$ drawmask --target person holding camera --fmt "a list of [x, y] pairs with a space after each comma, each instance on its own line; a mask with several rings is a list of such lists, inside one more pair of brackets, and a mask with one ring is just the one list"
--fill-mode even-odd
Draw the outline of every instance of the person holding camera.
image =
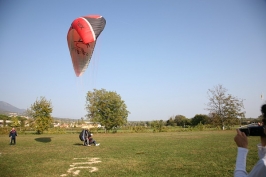
[[238, 129], [237, 130], [237, 134], [234, 138], [234, 142], [235, 141], [237, 146], [238, 146], [236, 162], [236, 165], [234, 173], [234, 177], [265, 177], [266, 175], [266, 104], [262, 105], [261, 110], [263, 117], [263, 121], [262, 119], [264, 131], [264, 135], [261, 136], [261, 142], [258, 146], [258, 150], [259, 160], [248, 175], [247, 171], [246, 173], [246, 159], [248, 151], [248, 140], [246, 134]]

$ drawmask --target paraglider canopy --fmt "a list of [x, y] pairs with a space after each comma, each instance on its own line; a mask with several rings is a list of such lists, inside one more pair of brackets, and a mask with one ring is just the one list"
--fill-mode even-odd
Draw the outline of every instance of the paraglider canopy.
[[77, 77], [81, 76], [84, 73], [88, 66], [92, 56], [97, 39], [105, 27], [106, 21], [102, 16], [98, 15], [89, 15], [87, 16], [79, 17], [74, 20], [71, 25], [68, 31], [67, 37], [68, 45], [75, 73]]

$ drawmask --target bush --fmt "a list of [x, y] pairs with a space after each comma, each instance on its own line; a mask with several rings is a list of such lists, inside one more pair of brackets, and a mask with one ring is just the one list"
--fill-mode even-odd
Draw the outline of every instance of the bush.
[[201, 122], [194, 128], [196, 128], [201, 131], [203, 131], [205, 127], [204, 126]]
[[49, 128], [47, 132], [47, 133], [52, 134], [65, 134], [66, 133], [66, 129], [64, 128], [57, 127], [55, 128]]
[[135, 133], [142, 132], [147, 132], [146, 128], [143, 126], [134, 126], [133, 128], [133, 132], [137, 132]]
[[11, 129], [8, 127], [1, 127], [0, 130], [0, 134], [5, 134], [9, 135], [9, 133]]

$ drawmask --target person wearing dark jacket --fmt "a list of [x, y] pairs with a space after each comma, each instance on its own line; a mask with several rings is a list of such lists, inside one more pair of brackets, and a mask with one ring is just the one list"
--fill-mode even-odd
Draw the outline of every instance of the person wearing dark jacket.
[[90, 146], [93, 144], [96, 146], [99, 146], [101, 144], [99, 143], [98, 143], [92, 138], [93, 134], [91, 132], [88, 137], [89, 144], [87, 145]]
[[10, 144], [11, 146], [13, 141], [15, 146], [16, 142], [16, 139], [17, 133], [15, 129], [16, 128], [12, 128], [12, 129], [9, 134], [10, 140]]

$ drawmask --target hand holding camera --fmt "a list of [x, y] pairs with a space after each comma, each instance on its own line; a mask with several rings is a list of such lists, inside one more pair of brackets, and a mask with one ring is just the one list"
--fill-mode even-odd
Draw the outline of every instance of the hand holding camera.
[[244, 132], [246, 136], [266, 136], [264, 132], [264, 126], [254, 125], [250, 125], [252, 126], [248, 126], [244, 128], [242, 128], [238, 129], [242, 132]]
[[245, 132], [243, 132], [238, 129], [237, 130], [237, 134], [234, 139], [238, 147], [247, 148], [248, 146], [248, 140], [246, 135]]
[[[266, 172], [266, 104], [262, 105], [261, 110], [263, 118], [262, 120], [263, 124], [261, 125], [250, 125], [244, 128], [236, 129], [237, 133], [234, 139], [238, 147], [237, 152], [236, 165], [234, 173], [234, 177], [247, 176], [256, 176], [260, 177], [261, 176], [265, 176]], [[247, 173], [246, 168], [246, 160], [248, 151], [247, 146], [248, 148], [248, 140], [247, 136], [259, 136], [261, 137], [261, 141], [262, 142], [257, 145], [258, 150], [259, 160], [250, 172], [249, 174]]]

